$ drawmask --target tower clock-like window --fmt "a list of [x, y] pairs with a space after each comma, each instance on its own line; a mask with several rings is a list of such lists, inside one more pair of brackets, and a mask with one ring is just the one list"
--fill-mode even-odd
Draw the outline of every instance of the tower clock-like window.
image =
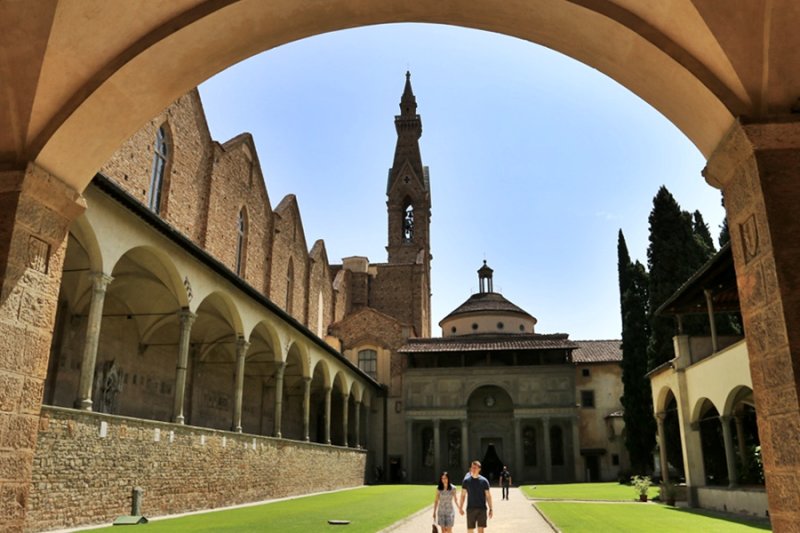
[[239, 212], [237, 224], [237, 235], [236, 258], [236, 272], [239, 276], [243, 276], [246, 256], [247, 230], [247, 218], [244, 207]]
[[157, 130], [154, 148], [154, 153], [153, 164], [150, 183], [147, 200], [149, 209], [158, 214], [161, 212], [161, 203], [164, 184], [164, 178], [168, 160], [169, 152], [165, 127], [163, 125]]
[[358, 365], [360, 369], [374, 379], [377, 379], [377, 351], [370, 349], [366, 349], [358, 352]]
[[403, 224], [403, 242], [410, 242], [413, 240], [414, 232], [414, 210], [413, 205], [408, 205], [404, 211]]

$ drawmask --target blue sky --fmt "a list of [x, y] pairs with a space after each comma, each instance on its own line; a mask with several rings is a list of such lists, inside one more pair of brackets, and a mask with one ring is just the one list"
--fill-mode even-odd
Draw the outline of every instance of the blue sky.
[[538, 318], [539, 333], [564, 332], [574, 339], [609, 339], [621, 336], [616, 257], [617, 231], [623, 229], [632, 256], [646, 264], [648, 217], [657, 188], [665, 183], [685, 211], [700, 209], [716, 240], [723, 217], [719, 192], [706, 184], [700, 174], [705, 160], [685, 136], [656, 110], [604, 74], [558, 53], [526, 41], [487, 32], [438, 25], [392, 24], [335, 32], [287, 44], [233, 66], [203, 84], [200, 91], [213, 139], [223, 142], [246, 130], [253, 134], [273, 208], [287, 194], [297, 194], [308, 245], [324, 238], [331, 263], [353, 255], [365, 255], [373, 262], [385, 262], [387, 237], [385, 185], [396, 141], [393, 119], [398, 112], [405, 71], [409, 70], [424, 130], [420, 141], [423, 163], [431, 167], [432, 329], [439, 336], [438, 321], [478, 289], [476, 272], [485, 258], [494, 270], [494, 289]]

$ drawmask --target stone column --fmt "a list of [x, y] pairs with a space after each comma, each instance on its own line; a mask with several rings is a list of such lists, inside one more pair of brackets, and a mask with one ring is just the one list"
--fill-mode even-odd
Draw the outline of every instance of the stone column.
[[[363, 423], [364, 428], [363, 435], [363, 447], [370, 450], [371, 444], [371, 405], [364, 405], [364, 418]], [[376, 457], [376, 461], [378, 460]]]
[[542, 417], [544, 453], [545, 479], [546, 482], [552, 482], [552, 461], [550, 435], [550, 421], [549, 417]]
[[573, 468], [576, 482], [587, 481], [585, 471], [584, 471], [580, 445], [579, 422], [577, 413], [572, 419], [571, 429], [572, 437], [572, 446], [574, 466]]
[[796, 214], [800, 201], [800, 114], [770, 118], [771, 122], [736, 122], [709, 158], [704, 174], [708, 182], [723, 190], [736, 272], [740, 303], [747, 343], [763, 460], [771, 523], [775, 531], [793, 531], [800, 522], [800, 511], [795, 490], [785, 490], [800, 485], [800, 441], [797, 437], [800, 415], [800, 303], [800, 217]]
[[349, 415], [349, 394], [344, 393], [346, 394], [342, 394], [342, 408], [343, 412], [342, 416], [343, 436], [343, 441], [342, 445], [346, 447], [348, 446], [348, 437]]
[[355, 447], [360, 449], [361, 447], [360, 425], [361, 425], [360, 415], [361, 401], [355, 401], [355, 408], [354, 412], [355, 418]]
[[657, 434], [659, 449], [659, 457], [662, 481], [669, 481], [668, 455], [667, 450], [665, 435], [664, 421], [666, 416], [665, 412], [656, 413], [657, 430]]
[[672, 391], [675, 393], [678, 406], [678, 417], [681, 440], [681, 448], [687, 489], [687, 502], [690, 507], [699, 507], [698, 488], [706, 485], [706, 478], [700, 429], [699, 423], [692, 423], [690, 416], [692, 406], [689, 403], [689, 390], [685, 370], [677, 370], [677, 378], [678, 384], [677, 391]]
[[92, 411], [92, 394], [94, 382], [94, 377], [104, 302], [106, 291], [113, 278], [103, 273], [92, 273], [90, 277], [92, 288], [81, 367], [78, 394], [75, 407], [83, 410]]
[[743, 466], [747, 464], [747, 451], [745, 448], [745, 439], [743, 423], [742, 416], [737, 414], [734, 418], [737, 437], [738, 445], [738, 452], [741, 462]]
[[179, 322], [180, 326], [178, 350], [178, 358], [176, 367], [175, 390], [173, 413], [173, 422], [183, 425], [185, 420], [184, 413], [185, 396], [189, 356], [191, 327], [197, 316], [184, 307], [179, 314]]
[[412, 480], [414, 468], [413, 457], [413, 421], [408, 419], [406, 421], [406, 465], [405, 469], [407, 474], [406, 478], [403, 482], [409, 482]]
[[31, 163], [25, 171], [0, 171], [0, 355], [0, 434], [0, 529], [4, 531], [22, 531], [28, 504], [32, 469], [43, 389], [54, 325], [69, 224], [83, 212], [86, 206], [78, 192]]
[[243, 391], [246, 354], [249, 344], [244, 338], [240, 337], [237, 341], [236, 346], [236, 359], [235, 382], [234, 408], [232, 429], [237, 432], [242, 432], [242, 427], [241, 423], [242, 413]]
[[520, 418], [514, 417], [513, 421], [514, 433], [514, 443], [515, 451], [514, 456], [515, 464], [509, 469], [513, 472], [517, 472], [518, 481], [525, 479], [523, 475], [524, 463], [523, 455], [522, 432], [522, 421]]
[[331, 412], [332, 390], [329, 386], [324, 389], [325, 395], [325, 429], [324, 440], [326, 444], [331, 445], [331, 434], [330, 430], [331, 424]]
[[303, 377], [304, 386], [303, 407], [303, 435], [306, 442], [310, 441], [310, 410], [312, 377]]
[[729, 487], [733, 488], [738, 485], [738, 480], [736, 464], [736, 455], [733, 443], [731, 428], [731, 416], [726, 415], [718, 417], [722, 426], [723, 436], [723, 440], [725, 452], [727, 470], [729, 481]]
[[273, 419], [274, 423], [273, 432], [273, 436], [277, 438], [282, 438], [282, 434], [281, 430], [282, 426], [282, 410], [284, 381], [284, 375], [286, 364], [283, 360], [280, 362], [276, 363], [275, 376], [275, 391], [274, 414]]
[[441, 467], [441, 455], [440, 450], [441, 446], [440, 435], [440, 419], [434, 417], [433, 421], [433, 435], [434, 457], [434, 472], [437, 477], [442, 470]]
[[462, 465], [465, 469], [469, 468], [470, 464], [469, 451], [468, 428], [468, 421], [466, 417], [461, 420], [461, 455]]

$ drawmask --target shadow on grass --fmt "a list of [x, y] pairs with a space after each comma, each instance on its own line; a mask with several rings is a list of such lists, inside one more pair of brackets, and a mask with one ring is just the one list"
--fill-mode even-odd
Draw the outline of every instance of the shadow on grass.
[[665, 509], [671, 511], [696, 515], [703, 516], [738, 524], [745, 524], [760, 529], [768, 531], [772, 530], [769, 520], [766, 518], [747, 516], [702, 509], [692, 508], [671, 507], [664, 505]]

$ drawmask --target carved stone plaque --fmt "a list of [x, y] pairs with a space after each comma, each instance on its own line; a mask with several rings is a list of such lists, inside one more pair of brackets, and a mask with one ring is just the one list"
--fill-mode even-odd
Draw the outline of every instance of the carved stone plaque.
[[29, 240], [28, 253], [28, 267], [32, 269], [46, 274], [48, 269], [49, 254], [50, 250], [50, 245], [46, 242], [40, 239], [35, 236], [31, 235]]

